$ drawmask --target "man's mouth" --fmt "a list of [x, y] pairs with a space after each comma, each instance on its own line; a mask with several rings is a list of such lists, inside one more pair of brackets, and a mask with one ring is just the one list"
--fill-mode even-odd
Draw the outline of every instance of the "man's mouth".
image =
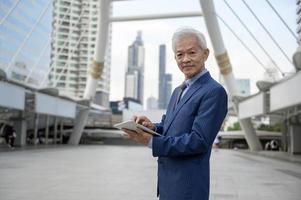
[[182, 66], [182, 69], [194, 67], [190, 65], [188, 66]]

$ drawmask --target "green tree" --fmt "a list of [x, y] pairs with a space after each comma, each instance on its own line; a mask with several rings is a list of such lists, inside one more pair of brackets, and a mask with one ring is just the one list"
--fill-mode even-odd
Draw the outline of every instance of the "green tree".
[[282, 124], [281, 123], [277, 123], [273, 125], [268, 125], [262, 124], [256, 129], [258, 130], [268, 131], [275, 132], [281, 132], [282, 126]]
[[233, 125], [228, 127], [227, 130], [228, 131], [234, 131], [241, 130], [241, 128], [239, 122], [235, 122]]

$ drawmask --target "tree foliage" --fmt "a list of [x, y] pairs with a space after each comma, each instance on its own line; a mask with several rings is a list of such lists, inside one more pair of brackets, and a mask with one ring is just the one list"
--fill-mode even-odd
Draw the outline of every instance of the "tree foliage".
[[281, 123], [277, 123], [273, 125], [270, 125], [262, 124], [256, 129], [259, 130], [267, 131], [276, 132], [281, 132], [282, 126], [282, 124]]
[[228, 127], [227, 130], [228, 131], [236, 131], [241, 130], [241, 128], [239, 122], [235, 122], [233, 125]]

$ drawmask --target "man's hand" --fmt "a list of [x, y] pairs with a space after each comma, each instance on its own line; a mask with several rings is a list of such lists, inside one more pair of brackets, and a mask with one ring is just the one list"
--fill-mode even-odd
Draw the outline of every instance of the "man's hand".
[[155, 125], [145, 116], [133, 116], [132, 119], [134, 121], [137, 123], [142, 125], [152, 130], [155, 130]]
[[149, 142], [152, 137], [152, 135], [143, 131], [144, 130], [138, 129], [135, 131], [130, 130], [126, 129], [122, 129], [126, 134], [129, 138], [130, 139], [131, 139], [139, 143], [144, 145], [148, 145]]

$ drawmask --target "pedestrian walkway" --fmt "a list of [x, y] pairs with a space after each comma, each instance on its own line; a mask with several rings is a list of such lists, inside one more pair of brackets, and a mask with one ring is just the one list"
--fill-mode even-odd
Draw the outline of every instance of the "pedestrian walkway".
[[[151, 150], [141, 146], [92, 145], [73, 147], [66, 146], [55, 148], [45, 149], [35, 149], [20, 151], [0, 152], [0, 200], [6, 200], [76, 200], [156, 200], [156, 159], [151, 156]], [[271, 159], [229, 150], [213, 150], [211, 164], [211, 200], [290, 200], [299, 200], [301, 195], [301, 165], [294, 163]]]
[[246, 150], [242, 152], [249, 153], [262, 156], [264, 157], [278, 159], [286, 161], [293, 162], [301, 164], [301, 154], [292, 154], [287, 152], [279, 151], [261, 151], [251, 152], [248, 150]]

